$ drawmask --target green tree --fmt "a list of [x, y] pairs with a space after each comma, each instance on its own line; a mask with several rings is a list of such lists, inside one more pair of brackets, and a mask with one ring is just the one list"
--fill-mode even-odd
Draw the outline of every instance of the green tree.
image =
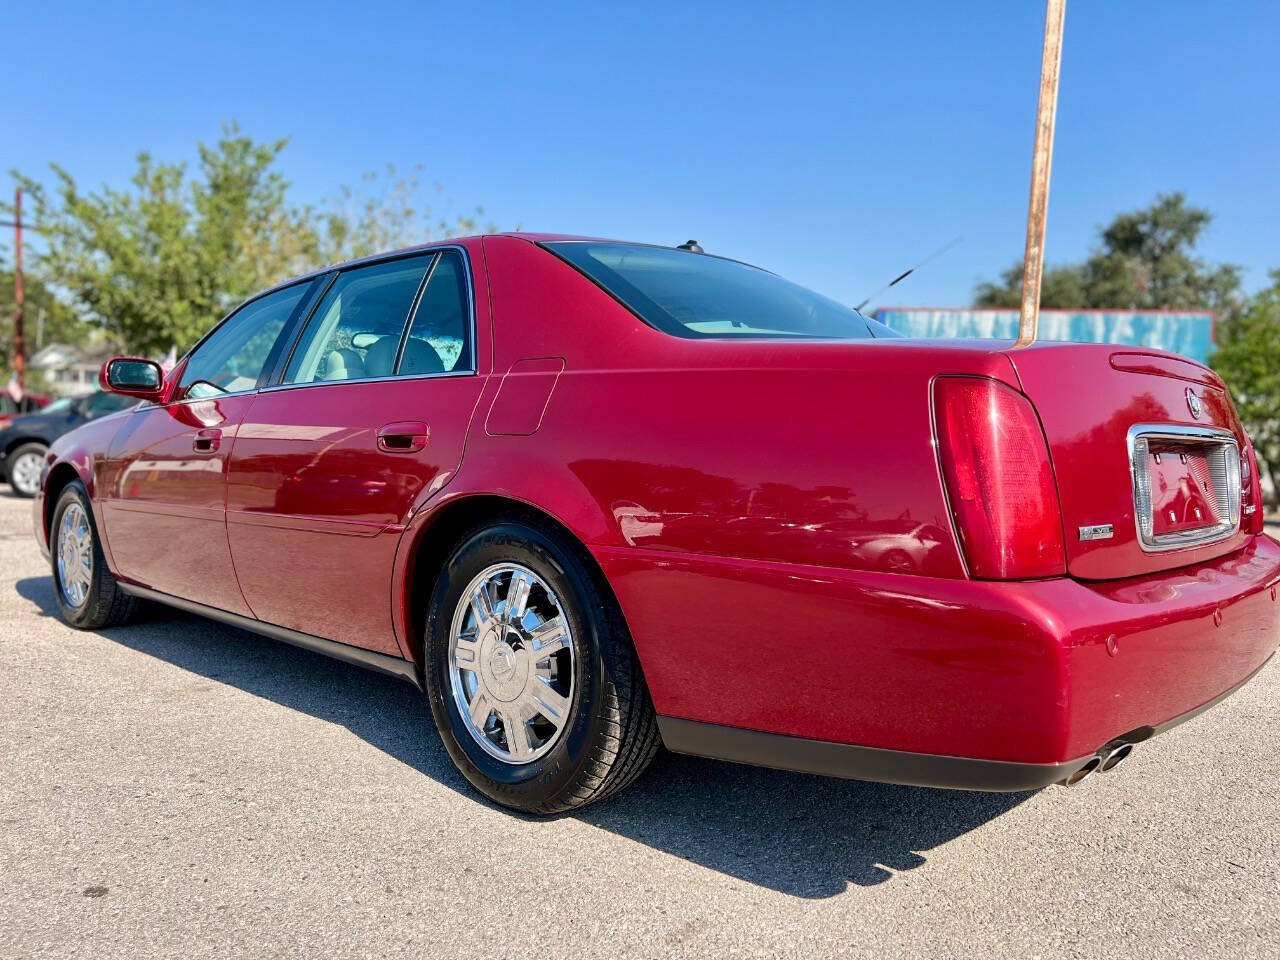
[[15, 172], [30, 201], [29, 219], [40, 225], [40, 243], [31, 260], [42, 276], [59, 278], [57, 293], [78, 317], [99, 326], [131, 352], [160, 356], [174, 346], [183, 352], [219, 318], [248, 295], [287, 278], [328, 263], [475, 229], [474, 217], [434, 218], [429, 204], [421, 201], [420, 167], [402, 178], [390, 166], [384, 175], [367, 174], [358, 190], [343, 189], [340, 203], [318, 207], [294, 205], [277, 162], [288, 141], [257, 142], [230, 125], [215, 145], [199, 144], [194, 174], [182, 164], [158, 162], [145, 152], [138, 155], [137, 169], [127, 187], [83, 191], [65, 169], [54, 164], [52, 188]]
[[[1046, 307], [1068, 306], [1077, 307], [1083, 306], [1086, 299], [1082, 269], [1078, 266], [1048, 267], [1043, 271], [1041, 285], [1041, 306]], [[1001, 273], [999, 282], [984, 281], [976, 288], [974, 296], [977, 305], [994, 308], [1020, 308], [1023, 265], [1020, 261]]]
[[1273, 285], [1256, 294], [1249, 305], [1225, 331], [1220, 346], [1211, 359], [1211, 365], [1231, 386], [1239, 414], [1254, 443], [1260, 461], [1260, 469], [1269, 473], [1274, 491], [1280, 494], [1280, 270], [1272, 270]]
[[[41, 346], [56, 342], [77, 346], [83, 345], [88, 338], [91, 328], [80, 320], [72, 309], [50, 289], [40, 276], [24, 269], [24, 327], [27, 356], [33, 355]], [[12, 366], [10, 347], [13, 333], [14, 301], [13, 272], [7, 267], [0, 267], [0, 382], [7, 382]]]
[[75, 311], [105, 329], [131, 351], [160, 355], [173, 346], [185, 349], [231, 306], [255, 290], [297, 272], [316, 259], [318, 240], [305, 212], [290, 206], [286, 199], [287, 183], [273, 165], [286, 142], [256, 143], [230, 126], [215, 146], [199, 145], [198, 176], [189, 176], [184, 165], [160, 163], [142, 152], [129, 188], [83, 192], [69, 173], [55, 164], [52, 192], [28, 177], [18, 177], [32, 201], [31, 219], [40, 224], [42, 242], [34, 258], [43, 275], [56, 277]]
[[[479, 220], [484, 214], [483, 208], [475, 207], [470, 214], [439, 214], [435, 212], [423, 186], [424, 166], [416, 165], [405, 175], [400, 175], [395, 166], [388, 164], [381, 172], [369, 171], [364, 174], [358, 187], [343, 186], [336, 200], [323, 205], [315, 214], [324, 262], [352, 259], [432, 240], [477, 232]], [[431, 193], [443, 197], [443, 186], [432, 184]], [[492, 232], [497, 228], [491, 222], [482, 228], [484, 232]]]
[[[1223, 325], [1232, 324], [1242, 304], [1239, 269], [1232, 265], [1209, 265], [1193, 255], [1194, 246], [1213, 217], [1206, 209], [1189, 206], [1181, 192], [1158, 195], [1150, 207], [1118, 215], [1100, 234], [1100, 245], [1084, 263], [1062, 265], [1045, 270], [1040, 299], [1042, 307], [1081, 308], [1214, 310]], [[1001, 274], [999, 282], [984, 281], [975, 289], [975, 302], [982, 307], [1019, 307], [1023, 266], [1020, 261]]]

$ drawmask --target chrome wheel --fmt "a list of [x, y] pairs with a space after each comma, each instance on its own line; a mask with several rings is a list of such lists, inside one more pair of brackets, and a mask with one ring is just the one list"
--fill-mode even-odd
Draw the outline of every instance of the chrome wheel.
[[85, 603], [91, 587], [93, 567], [93, 549], [92, 534], [87, 517], [80, 504], [72, 502], [62, 515], [57, 538], [57, 565], [59, 588], [65, 601], [70, 607], [77, 609]]
[[10, 483], [18, 492], [26, 496], [33, 496], [38, 492], [40, 477], [43, 466], [43, 453], [32, 451], [20, 454], [10, 467]]
[[485, 569], [464, 589], [452, 619], [448, 655], [451, 692], [467, 732], [486, 753], [507, 764], [524, 764], [542, 757], [554, 747], [569, 723], [574, 692], [574, 656], [571, 632], [560, 599], [540, 577], [520, 564], [498, 564]]

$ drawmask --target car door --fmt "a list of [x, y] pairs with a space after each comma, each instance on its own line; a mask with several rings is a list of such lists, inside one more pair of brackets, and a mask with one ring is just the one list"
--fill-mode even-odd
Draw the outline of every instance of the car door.
[[113, 565], [120, 576], [158, 591], [241, 615], [251, 615], [236, 582], [226, 536], [225, 505], [227, 468], [237, 429], [256, 392], [260, 378], [295, 314], [300, 311], [313, 282], [301, 282], [245, 303], [204, 339], [173, 374], [179, 379], [164, 404], [141, 404], [124, 422], [109, 446], [101, 493], [107, 540]]
[[279, 382], [260, 391], [240, 426], [230, 466], [227, 507], [227, 530], [239, 584], [254, 615], [265, 621], [339, 642], [399, 655], [391, 619], [390, 583], [397, 545], [414, 504], [447, 484], [461, 461], [467, 428], [484, 383], [477, 372], [471, 263], [460, 245], [345, 269], [334, 278], [281, 367]]

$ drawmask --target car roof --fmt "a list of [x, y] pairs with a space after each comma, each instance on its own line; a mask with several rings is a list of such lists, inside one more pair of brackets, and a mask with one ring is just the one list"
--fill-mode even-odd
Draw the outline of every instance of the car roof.
[[[475, 234], [430, 241], [421, 244], [392, 249], [363, 257], [342, 261], [337, 261], [282, 281], [253, 295], [252, 300], [297, 283], [307, 281], [331, 272], [439, 248], [487, 238], [500, 237], [520, 239], [534, 244], [556, 242], [577, 241], [657, 247], [676, 249], [665, 245], [601, 237], [548, 232], [518, 231], [504, 231], [495, 233]], [[734, 258], [710, 254], [721, 259], [733, 260]]]
[[255, 295], [253, 299], [279, 289], [332, 272], [383, 260], [453, 245], [459, 245], [465, 241], [481, 240], [487, 237], [506, 237], [520, 239], [533, 243], [561, 241], [588, 241], [612, 243], [623, 243], [628, 242], [613, 239], [552, 233], [509, 231], [499, 233], [475, 234], [430, 241], [420, 244], [387, 250], [363, 257], [333, 262], [308, 272], [291, 277]]
[[[518, 231], [504, 231], [495, 233], [473, 234], [430, 241], [421, 244], [398, 248], [344, 261], [336, 261], [311, 271], [294, 276], [255, 293], [234, 307], [232, 313], [265, 296], [299, 283], [310, 281], [332, 272], [375, 263], [399, 257], [461, 244], [466, 241], [474, 241], [497, 237], [513, 238], [536, 244], [556, 242], [587, 242], [650, 247], [673, 250], [678, 248], [659, 244], [591, 236], [546, 232]], [[704, 252], [703, 255], [740, 264], [773, 273], [766, 268], [727, 256]]]

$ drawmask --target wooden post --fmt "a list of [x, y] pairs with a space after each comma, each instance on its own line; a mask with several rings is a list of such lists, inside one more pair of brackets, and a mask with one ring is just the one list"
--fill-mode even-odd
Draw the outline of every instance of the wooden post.
[[15, 190], [14, 253], [14, 296], [13, 343], [13, 368], [19, 388], [25, 390], [26, 361], [24, 335], [24, 298], [22, 268], [22, 214], [21, 210], [22, 190], [18, 186]]
[[1060, 73], [1061, 54], [1066, 0], [1047, 0], [1041, 77], [1034, 148], [1024, 263], [1019, 334], [1016, 345], [1023, 346], [1033, 343], [1037, 335], [1044, 254], [1044, 244], [1054, 132]]

